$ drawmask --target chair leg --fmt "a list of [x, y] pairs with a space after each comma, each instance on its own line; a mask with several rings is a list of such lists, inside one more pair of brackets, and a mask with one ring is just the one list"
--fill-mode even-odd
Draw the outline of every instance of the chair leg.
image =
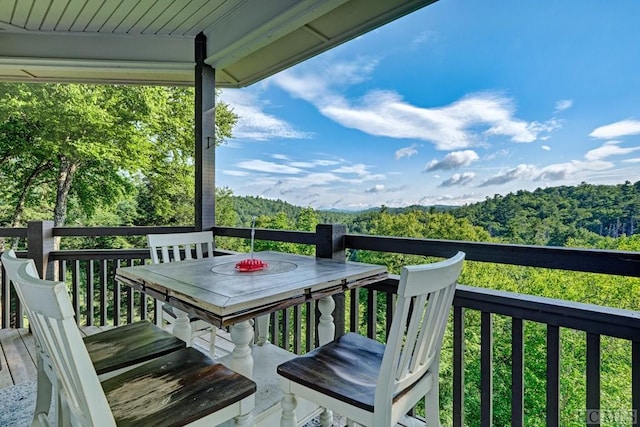
[[236, 426], [254, 426], [254, 421], [252, 416], [251, 413], [247, 413], [249, 414], [243, 414], [236, 417], [234, 419], [233, 425]]
[[212, 359], [215, 358], [215, 345], [217, 334], [217, 329], [215, 326], [211, 325], [210, 342], [210, 349], [209, 347], [210, 352], [210, 356]]
[[163, 319], [164, 315], [163, 314], [163, 307], [164, 303], [159, 300], [156, 300], [155, 318], [155, 322], [156, 326], [162, 328], [164, 324]]
[[37, 380], [36, 401], [33, 421], [32, 425], [40, 425], [39, 416], [41, 414], [48, 415], [51, 405], [51, 401], [53, 393], [53, 385], [49, 375], [54, 375], [52, 371], [48, 376], [44, 364], [46, 363], [43, 359], [40, 351], [38, 351], [37, 358]]
[[426, 426], [431, 427], [440, 427], [439, 408], [439, 389], [438, 378], [435, 376], [433, 385], [429, 391], [425, 396], [425, 412]]
[[321, 426], [324, 427], [331, 427], [333, 424], [333, 412], [327, 408], [323, 408], [323, 410], [319, 417]]
[[281, 401], [282, 413], [280, 427], [296, 427], [297, 425], [296, 413], [297, 401], [294, 394], [290, 393], [283, 392], [283, 397]]
[[256, 318], [255, 321], [256, 338], [257, 336], [256, 344], [261, 346], [268, 342], [269, 325], [270, 315], [264, 315]]

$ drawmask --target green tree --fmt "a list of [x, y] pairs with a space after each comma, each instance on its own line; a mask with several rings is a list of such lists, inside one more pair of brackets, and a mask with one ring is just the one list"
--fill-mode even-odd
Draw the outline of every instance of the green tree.
[[[31, 175], [39, 176], [47, 172], [52, 173], [54, 194], [53, 219], [56, 226], [65, 224], [67, 209], [72, 191], [80, 207], [89, 213], [102, 201], [110, 201], [127, 190], [127, 180], [118, 172], [143, 165], [152, 146], [145, 124], [150, 112], [145, 96], [147, 90], [141, 87], [48, 84], [34, 85], [5, 83], [0, 86], [0, 121], [5, 122], [17, 113], [32, 126], [31, 131], [36, 141], [39, 161], [32, 164]], [[33, 149], [15, 153], [15, 159], [33, 155]], [[37, 168], [44, 162], [48, 162], [49, 168], [39, 173]], [[94, 180], [96, 176], [100, 177], [99, 183]], [[76, 179], [80, 180], [74, 185]]]
[[[194, 141], [194, 118], [193, 114], [194, 92], [192, 88], [164, 88], [163, 95], [157, 101], [158, 108], [154, 111], [152, 126], [154, 149], [150, 154], [148, 167], [142, 171], [138, 201], [139, 207], [138, 224], [152, 225], [193, 225], [195, 200]], [[216, 124], [215, 137], [216, 145], [222, 144], [232, 137], [232, 130], [237, 121], [238, 117], [227, 104], [217, 101], [215, 113]]]

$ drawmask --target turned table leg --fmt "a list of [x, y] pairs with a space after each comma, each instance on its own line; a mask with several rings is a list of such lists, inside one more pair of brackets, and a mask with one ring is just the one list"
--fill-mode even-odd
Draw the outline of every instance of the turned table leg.
[[253, 368], [253, 363], [252, 350], [250, 346], [253, 339], [253, 328], [250, 321], [246, 320], [232, 325], [230, 331], [231, 339], [235, 346], [232, 354], [231, 369], [249, 378], [252, 378]]
[[191, 325], [187, 313], [181, 310], [174, 308], [174, 311], [176, 315], [176, 318], [173, 325], [172, 333], [178, 338], [184, 341], [188, 347], [191, 346], [192, 332]]
[[[334, 340], [335, 336], [335, 327], [334, 318], [332, 314], [335, 307], [335, 302], [332, 296], [327, 296], [318, 300], [318, 308], [321, 314], [318, 326], [318, 340], [320, 345], [326, 344]], [[332, 411], [325, 408], [320, 416], [320, 420], [323, 427], [332, 425], [333, 419], [333, 415]]]

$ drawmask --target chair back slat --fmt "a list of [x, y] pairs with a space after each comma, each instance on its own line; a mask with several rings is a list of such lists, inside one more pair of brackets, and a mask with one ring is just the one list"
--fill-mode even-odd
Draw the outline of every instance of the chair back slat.
[[402, 347], [400, 358], [400, 362], [394, 376], [395, 376], [396, 380], [401, 380], [409, 367], [410, 363], [414, 359], [413, 355], [418, 341], [418, 334], [423, 332], [425, 328], [420, 328], [420, 322], [423, 312], [422, 310], [416, 309], [424, 306], [428, 295], [424, 294], [409, 299], [409, 304], [412, 309], [407, 329]]
[[398, 289], [398, 299], [388, 338], [377, 384], [375, 398], [375, 411], [381, 413], [390, 409], [393, 397], [397, 395], [423, 378], [434, 364], [439, 362], [439, 355], [457, 280], [461, 272], [465, 254], [459, 251], [455, 256], [444, 261], [430, 264], [403, 267]]
[[70, 425], [93, 425], [98, 424], [107, 426], [116, 425], [97, 375], [76, 324], [72, 305], [64, 282], [45, 281], [37, 278], [30, 263], [26, 263], [19, 267], [13, 285], [20, 290], [25, 306], [29, 307], [32, 327], [41, 339], [41, 343], [45, 348], [52, 360], [60, 388], [60, 395], [64, 404], [69, 410], [68, 414], [73, 419], [67, 420]]
[[[151, 234], [147, 235], [148, 243], [150, 250], [153, 264], [181, 261], [194, 259], [193, 253], [195, 249], [195, 258], [199, 259], [207, 257], [213, 257], [214, 239], [212, 231], [205, 231], [201, 232], [179, 233]], [[162, 255], [158, 259], [158, 250]]]

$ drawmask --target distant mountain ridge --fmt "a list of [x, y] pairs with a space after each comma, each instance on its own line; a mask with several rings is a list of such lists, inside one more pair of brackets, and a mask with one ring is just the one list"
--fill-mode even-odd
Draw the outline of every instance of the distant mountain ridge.
[[[399, 214], [418, 210], [428, 212], [447, 212], [459, 218], [466, 218], [474, 225], [481, 226], [497, 237], [503, 237], [513, 242], [547, 244], [563, 246], [571, 237], [585, 238], [585, 233], [593, 233], [600, 236], [611, 237], [629, 236], [637, 233], [640, 216], [640, 181], [633, 183], [627, 182], [615, 185], [598, 185], [583, 183], [576, 186], [564, 186], [541, 188], [531, 191], [522, 190], [502, 196], [497, 195], [484, 201], [459, 207], [442, 205], [431, 206], [413, 205], [405, 207], [388, 207], [384, 206], [357, 211], [315, 210], [320, 223], [343, 223], [353, 232], [365, 231], [367, 223], [380, 213]], [[305, 207], [293, 205], [285, 201], [252, 196], [232, 196], [233, 204], [242, 225], [249, 225], [253, 215], [273, 216], [283, 211], [289, 218], [296, 218]]]

